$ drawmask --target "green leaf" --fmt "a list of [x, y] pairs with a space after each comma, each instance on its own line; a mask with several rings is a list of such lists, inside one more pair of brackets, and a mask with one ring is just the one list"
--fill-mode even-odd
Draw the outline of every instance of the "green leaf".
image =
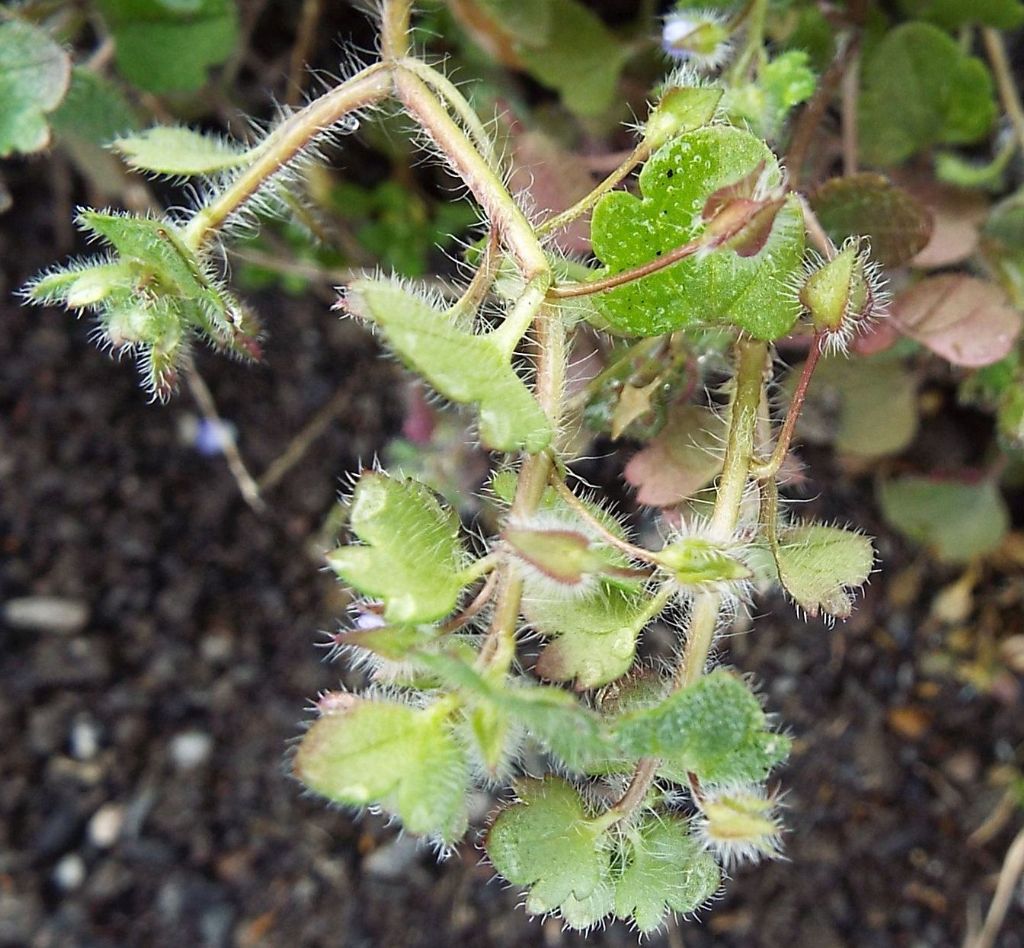
[[385, 618], [398, 623], [426, 622], [444, 617], [454, 609], [465, 580], [461, 572], [465, 564], [465, 553], [460, 540], [458, 518], [450, 511], [445, 510], [426, 486], [410, 479], [400, 480], [379, 472], [364, 472], [356, 485], [350, 512], [350, 528], [366, 546], [345, 546], [328, 554], [328, 564], [347, 582], [363, 593], [385, 601]]
[[879, 488], [879, 500], [884, 516], [894, 528], [909, 538], [930, 548], [939, 559], [951, 563], [966, 562], [991, 552], [998, 546], [1010, 525], [1009, 512], [997, 485], [987, 480], [975, 483], [933, 480], [925, 477], [912, 476], [882, 482]]
[[928, 20], [948, 30], [957, 30], [972, 23], [981, 24], [999, 29], [1013, 29], [1024, 24], [1024, 5], [1018, 0], [949, 0], [901, 0], [900, 7], [909, 18]]
[[[741, 257], [727, 248], [687, 258], [653, 274], [594, 297], [608, 330], [621, 334], [648, 336], [706, 324], [732, 324], [759, 338], [772, 339], [787, 334], [798, 316], [798, 304], [784, 283], [801, 265], [804, 243], [803, 219], [797, 203], [792, 198], [779, 210], [765, 247], [751, 257]], [[766, 145], [750, 134], [731, 127], [711, 126], [683, 135], [662, 147], [646, 164], [639, 178], [642, 199], [620, 190], [605, 195], [595, 208], [592, 225], [593, 251], [606, 266], [606, 276], [642, 265], [702, 235], [706, 226], [701, 216], [712, 193], [754, 174], [763, 162], [766, 184], [772, 188], [782, 182], [778, 163]]]
[[659, 757], [665, 760], [661, 773], [685, 783], [687, 773], [694, 772], [703, 783], [758, 782], [766, 777], [771, 768], [787, 756], [790, 742], [784, 737], [768, 730], [765, 715], [757, 699], [740, 679], [719, 668], [688, 687], [671, 694], [656, 706], [626, 713], [615, 720], [615, 735], [622, 750], [631, 755]]
[[416, 833], [437, 835], [446, 842], [455, 842], [466, 829], [466, 791], [469, 781], [467, 757], [456, 739], [449, 719], [451, 710], [441, 705], [420, 709], [388, 701], [365, 700], [345, 693], [315, 722], [303, 738], [294, 762], [294, 773], [310, 789], [334, 802], [359, 807], [378, 804], [399, 816], [406, 828]]
[[72, 72], [71, 84], [67, 94], [61, 104], [51, 115], [51, 124], [60, 137], [75, 144], [86, 143], [99, 147], [105, 146], [125, 132], [135, 130], [138, 126], [138, 116], [125, 96], [113, 83], [87, 68], [76, 66]]
[[862, 236], [869, 238], [873, 258], [885, 267], [896, 267], [908, 262], [928, 244], [933, 228], [932, 214], [907, 191], [891, 183], [885, 176], [868, 172], [830, 179], [811, 195], [810, 202], [823, 227], [836, 244], [842, 244], [847, 237]]
[[676, 86], [666, 90], [655, 106], [644, 125], [643, 140], [654, 151], [676, 136], [707, 125], [714, 118], [724, 93], [723, 89], [711, 87], [692, 87]]
[[1018, 193], [997, 204], [992, 210], [984, 226], [981, 244], [982, 253], [986, 266], [1006, 291], [1017, 308], [1024, 309], [1024, 196]]
[[803, 50], [792, 50], [773, 59], [760, 70], [757, 82], [735, 87], [727, 92], [723, 103], [731, 122], [740, 127], [747, 127], [760, 137], [774, 139], [778, 137], [792, 109], [812, 96], [816, 86], [816, 76], [808, 64], [811, 57]]
[[648, 934], [660, 927], [667, 912], [692, 913], [711, 898], [721, 885], [721, 872], [713, 857], [702, 850], [700, 844], [690, 835], [687, 821], [677, 817], [649, 817], [628, 833], [623, 841], [623, 870], [615, 885], [615, 914], [622, 920], [632, 920], [641, 934]]
[[[812, 434], [812, 415], [818, 415], [818, 422], [827, 433], [823, 438], [820, 431], [814, 440], [832, 440], [838, 452], [865, 457], [879, 457], [900, 452], [913, 440], [918, 428], [917, 385], [915, 377], [898, 360], [884, 356], [878, 357], [863, 357], [849, 360], [840, 358], [823, 359], [817, 368], [805, 411], [798, 429], [805, 438]], [[837, 417], [828, 417], [838, 406]]]
[[50, 130], [46, 117], [57, 108], [68, 89], [71, 73], [70, 59], [64, 51], [46, 32], [20, 20], [9, 20], [0, 24], [0, 157], [6, 157], [15, 152], [32, 153], [44, 148], [50, 143]]
[[852, 611], [852, 599], [847, 589], [862, 586], [870, 573], [875, 558], [871, 540], [850, 530], [815, 524], [800, 524], [781, 531], [777, 545], [774, 550], [780, 580], [788, 593], [812, 617], [822, 613], [846, 619]]
[[937, 144], [966, 144], [976, 141], [988, 132], [997, 116], [991, 76], [982, 60], [964, 53], [953, 39], [934, 26], [920, 22], [903, 24], [890, 31], [865, 57], [862, 69], [863, 82], [859, 103], [860, 149], [865, 163], [884, 166], [899, 164], [917, 152]]
[[[566, 920], [573, 927], [585, 928], [611, 911], [613, 900], [608, 878], [609, 864], [608, 854], [603, 845], [601, 827], [592, 820], [594, 815], [571, 784], [559, 778], [548, 777], [543, 780], [527, 779], [516, 783], [517, 802], [501, 811], [487, 834], [485, 845], [487, 855], [498, 872], [511, 883], [530, 888], [525, 907], [530, 914], [542, 914], [569, 909]], [[598, 903], [587, 906], [585, 901], [597, 895]]]
[[546, 447], [551, 437], [550, 423], [529, 390], [515, 372], [498, 342], [492, 336], [470, 333], [459, 328], [443, 313], [394, 282], [359, 278], [350, 285], [346, 305], [349, 310], [379, 326], [388, 342], [410, 367], [424, 376], [437, 391], [456, 402], [476, 404], [479, 410], [480, 433], [486, 444], [498, 450], [513, 451], [521, 447], [534, 454]]
[[207, 135], [182, 127], [157, 126], [143, 131], [136, 135], [119, 138], [113, 142], [113, 149], [123, 157], [131, 169], [138, 171], [145, 171], [174, 176], [186, 176], [210, 174], [237, 166], [252, 159], [252, 151], [240, 148], [217, 136]]
[[614, 103], [620, 73], [631, 52], [600, 19], [597, 15], [576, 0], [550, 0], [550, 29], [543, 45], [518, 44], [517, 51], [525, 67], [542, 84], [556, 90], [569, 110], [584, 116], [599, 116]]
[[208, 69], [225, 61], [234, 50], [238, 32], [238, 17], [234, 0], [193, 0], [189, 2], [162, 0], [97, 0], [100, 10], [110, 29], [116, 44], [116, 63], [123, 76], [141, 89], [157, 93], [196, 90], [206, 83]]

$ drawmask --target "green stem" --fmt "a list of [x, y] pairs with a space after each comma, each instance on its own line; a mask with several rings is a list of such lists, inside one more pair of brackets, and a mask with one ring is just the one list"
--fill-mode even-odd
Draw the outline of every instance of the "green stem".
[[365, 69], [295, 114], [275, 129], [259, 148], [253, 163], [208, 205], [197, 212], [185, 228], [183, 238], [189, 249], [198, 250], [232, 216], [251, 200], [267, 182], [301, 154], [311, 141], [352, 112], [380, 101], [392, 92], [392, 71], [386, 64], [378, 63]]
[[382, 56], [385, 61], [395, 61], [408, 56], [410, 49], [410, 24], [413, 0], [384, 0], [381, 18], [381, 46]]
[[554, 232], [567, 225], [590, 210], [604, 194], [616, 187], [622, 181], [640, 164], [648, 159], [651, 152], [650, 145], [641, 141], [620, 164], [601, 182], [589, 193], [567, 209], [543, 221], [537, 228], [537, 234], [542, 236]]
[[768, 0], [752, 0], [748, 12], [745, 17], [747, 21], [747, 35], [741, 52], [727, 73], [728, 85], [735, 85], [747, 78], [752, 61], [755, 56], [762, 57]]
[[1015, 81], [1013, 69], [1010, 63], [1003, 38], [1000, 32], [990, 27], [986, 27], [981, 30], [988, 57], [997, 83], [1001, 101], [1013, 128], [1018, 147], [1024, 152], [1024, 107]]
[[441, 102], [416, 73], [401, 65], [396, 68], [395, 81], [397, 94], [408, 111], [422, 126], [486, 212], [492, 225], [508, 246], [524, 277], [529, 280], [550, 270], [546, 255], [532, 227], [501, 181], [499, 174], [477, 150], [464, 131], [457, 125]]
[[420, 60], [413, 58], [405, 58], [400, 64], [415, 73], [435, 91], [457, 116], [481, 153], [494, 168], [500, 164], [492, 138], [488, 134], [478, 115], [456, 86], [442, 73]]
[[[725, 460], [710, 525], [712, 539], [729, 540], [738, 524], [754, 451], [754, 439], [762, 394], [768, 349], [764, 341], [741, 339], [736, 344], [737, 356], [730, 410], [729, 428]], [[697, 594], [694, 600], [682, 656], [673, 678], [673, 689], [679, 689], [692, 685], [703, 675], [721, 612], [722, 596], [718, 591], [709, 590]], [[645, 757], [638, 761], [626, 793], [608, 812], [615, 814], [612, 823], [626, 818], [643, 803], [656, 777], [660, 762], [657, 758]]]

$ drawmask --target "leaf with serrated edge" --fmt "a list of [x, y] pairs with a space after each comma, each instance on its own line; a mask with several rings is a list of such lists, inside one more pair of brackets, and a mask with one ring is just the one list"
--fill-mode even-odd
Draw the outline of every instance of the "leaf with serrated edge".
[[716, 862], [689, 833], [687, 821], [677, 817], [650, 817], [626, 833], [621, 844], [624, 868], [615, 885], [615, 913], [620, 919], [633, 921], [642, 934], [651, 933], [661, 926], [668, 911], [690, 913], [695, 911], [716, 893], [721, 883], [721, 873]]
[[[609, 331], [629, 335], [650, 336], [698, 325], [732, 324], [761, 339], [775, 339], [789, 332], [798, 315], [798, 306], [785, 281], [801, 266], [804, 244], [803, 218], [797, 202], [791, 197], [779, 211], [764, 249], [746, 259], [727, 249], [689, 257], [651, 275], [597, 295], [595, 299]], [[639, 179], [642, 199], [620, 190], [604, 196], [593, 211], [592, 241], [595, 254], [605, 265], [608, 276], [642, 265], [700, 236], [707, 227], [701, 216], [707, 200], [714, 192], [745, 177], [764, 161], [766, 185], [773, 188], [782, 182], [778, 162], [765, 144], [750, 134], [732, 127], [710, 126], [681, 136], [664, 145], [645, 165]]]
[[593, 814], [575, 789], [568, 782], [556, 777], [548, 777], [543, 780], [527, 779], [516, 783], [518, 802], [501, 811], [488, 832], [485, 843], [487, 854], [495, 868], [504, 878], [516, 885], [529, 887], [526, 909], [535, 915], [560, 910], [569, 899], [585, 900], [605, 886], [608, 872], [608, 857], [600, 845], [601, 830], [592, 823]]
[[432, 708], [419, 709], [391, 702], [353, 698], [345, 708], [324, 713], [304, 735], [294, 762], [294, 774], [313, 791], [337, 803], [360, 807], [378, 804], [397, 814], [411, 832], [436, 835], [450, 843], [462, 836], [466, 826], [466, 793], [469, 777], [465, 752], [456, 740], [444, 709]]
[[363, 593], [384, 600], [384, 617], [396, 623], [426, 622], [446, 616], [456, 605], [464, 580], [460, 574], [465, 556], [459, 536], [458, 521], [450, 511], [446, 511], [426, 486], [410, 479], [402, 480], [377, 472], [364, 472], [355, 488], [350, 515], [351, 529], [367, 546], [344, 546], [327, 555], [328, 563], [342, 578]]
[[814, 524], [801, 524], [781, 531], [776, 556], [779, 578], [786, 590], [809, 615], [816, 616], [821, 612], [840, 618], [847, 618], [851, 613], [852, 599], [847, 589], [862, 586], [870, 573], [874, 560], [873, 544], [867, 537], [849, 530]]
[[614, 721], [614, 733], [620, 748], [630, 755], [659, 757], [664, 759], [661, 773], [683, 783], [689, 771], [695, 773], [703, 783], [726, 783], [765, 779], [768, 771], [787, 756], [789, 743], [785, 737], [769, 730], [764, 712], [755, 696], [739, 678], [725, 670], [716, 670], [692, 685], [671, 694], [655, 706], [625, 713]]
[[50, 131], [46, 116], [57, 108], [67, 91], [71, 74], [71, 64], [67, 53], [44, 31], [21, 20], [11, 20], [0, 24], [0, 157], [6, 157], [14, 152], [31, 153], [45, 148], [50, 140]]
[[456, 402], [478, 405], [481, 437], [489, 447], [511, 452], [521, 447], [533, 453], [543, 450], [551, 439], [551, 427], [548, 418], [493, 339], [459, 329], [441, 312], [393, 281], [359, 279], [350, 284], [345, 306], [352, 312], [377, 324], [391, 346], [411, 368], [423, 375], [438, 392]]
[[175, 176], [186, 176], [211, 174], [243, 164], [252, 158], [252, 152], [237, 147], [216, 136], [207, 135], [182, 127], [157, 126], [133, 135], [120, 138], [113, 142], [112, 148], [122, 156], [131, 169]]

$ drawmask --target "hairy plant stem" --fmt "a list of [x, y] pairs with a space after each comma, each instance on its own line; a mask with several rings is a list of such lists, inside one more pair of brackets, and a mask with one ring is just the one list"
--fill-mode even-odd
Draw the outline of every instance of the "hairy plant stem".
[[985, 26], [982, 30], [982, 36], [1004, 108], [1013, 128], [1018, 148], [1024, 153], [1024, 109], [1002, 35], [998, 30]]
[[[715, 504], [709, 526], [711, 538], [722, 542], [730, 539], [738, 524], [754, 453], [754, 441], [767, 364], [768, 345], [762, 341], [741, 338], [736, 344], [736, 365], [729, 409], [729, 427], [723, 472], [719, 480]], [[682, 654], [671, 683], [674, 691], [692, 685], [703, 675], [722, 607], [722, 593], [708, 589], [695, 595]], [[644, 801], [657, 773], [660, 762], [657, 758], [644, 757], [639, 760], [625, 794], [611, 808], [616, 821], [626, 818]]]
[[543, 236], [556, 231], [572, 222], [594, 207], [600, 198], [619, 184], [640, 164], [647, 160], [651, 153], [650, 145], [642, 140], [613, 171], [590, 192], [570, 207], [543, 221], [537, 228], [537, 234]]
[[267, 182], [303, 152], [314, 138], [352, 112], [378, 102], [392, 92], [392, 71], [386, 63], [378, 63], [368, 67], [296, 113], [275, 129], [256, 151], [254, 160], [227, 188], [193, 216], [186, 227], [183, 236], [184, 241], [192, 250], [199, 250], [225, 222], [249, 202]]
[[822, 334], [816, 334], [802, 369], [800, 378], [790, 403], [771, 456], [765, 461], [755, 461], [750, 470], [759, 481], [774, 480], [789, 451], [796, 424], [802, 409], [812, 377], [822, 354], [824, 338]]

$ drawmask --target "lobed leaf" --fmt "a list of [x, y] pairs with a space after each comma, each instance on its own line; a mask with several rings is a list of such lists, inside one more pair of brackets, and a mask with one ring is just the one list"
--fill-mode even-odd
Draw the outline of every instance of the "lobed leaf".
[[714, 896], [721, 884], [721, 872], [714, 858], [705, 852], [690, 833], [688, 823], [679, 817], [657, 817], [651, 816], [628, 832], [621, 845], [623, 870], [615, 885], [615, 915], [621, 919], [632, 921], [641, 934], [649, 934], [662, 926], [667, 912], [692, 913]]
[[850, 530], [815, 524], [799, 524], [782, 531], [773, 550], [780, 580], [791, 597], [813, 618], [821, 612], [840, 618], [846, 618], [851, 614], [852, 600], [848, 589], [863, 586], [871, 570], [875, 556], [871, 541], [867, 537]]
[[[789, 332], [799, 312], [795, 298], [786, 288], [786, 279], [801, 266], [804, 243], [803, 217], [794, 199], [788, 199], [775, 214], [762, 250], [746, 257], [727, 249], [689, 257], [651, 275], [597, 295], [595, 299], [607, 330], [625, 335], [650, 336], [698, 325], [727, 324], [736, 326], [759, 338], [774, 339]], [[761, 175], [769, 189], [782, 183], [778, 163], [766, 145], [751, 134], [732, 127], [711, 126], [685, 134], [661, 147], [645, 165], [639, 177], [640, 199], [622, 190], [606, 194], [594, 209], [591, 238], [595, 255], [606, 265], [605, 275], [612, 275], [642, 265], [705, 234], [716, 223], [702, 218], [709, 199], [717, 192], [764, 169]]]
[[1024, 5], [1018, 0], [973, 0], [969, 3], [959, 0], [900, 0], [900, 6], [909, 18], [928, 20], [948, 30], [957, 30], [973, 23], [981, 24], [1000, 29], [1013, 29], [1024, 23]]
[[294, 773], [308, 788], [334, 802], [352, 806], [381, 805], [397, 815], [412, 833], [433, 834], [450, 843], [462, 836], [466, 828], [466, 791], [469, 781], [467, 755], [456, 739], [446, 708], [438, 706], [419, 709], [389, 701], [369, 700], [343, 694], [336, 703], [342, 705], [323, 714], [304, 735], [294, 761]]
[[662, 773], [682, 782], [691, 771], [705, 784], [763, 781], [771, 769], [788, 755], [789, 742], [784, 736], [768, 731], [766, 717], [757, 699], [741, 680], [729, 672], [718, 669], [691, 685], [671, 694], [655, 706], [625, 713], [615, 721], [615, 735], [621, 749], [629, 754], [664, 758]]
[[550, 422], [495, 340], [487, 335], [474, 334], [454, 326], [446, 315], [394, 282], [359, 278], [350, 285], [345, 305], [351, 312], [374, 322], [407, 365], [424, 376], [437, 391], [456, 402], [478, 405], [481, 437], [489, 447], [512, 452], [522, 447], [534, 453], [546, 447], [552, 435]]
[[366, 546], [344, 546], [327, 555], [328, 563], [340, 577], [366, 595], [384, 600], [384, 617], [395, 623], [426, 622], [444, 617], [454, 609], [465, 580], [461, 573], [466, 556], [459, 535], [459, 521], [452, 512], [443, 508], [427, 487], [410, 479], [400, 480], [379, 472], [364, 472], [356, 485], [350, 513], [350, 528]]
[[609, 859], [603, 845], [601, 827], [593, 821], [594, 814], [573, 787], [562, 778], [548, 777], [542, 780], [528, 779], [516, 783], [517, 802], [501, 811], [488, 832], [485, 842], [487, 855], [498, 872], [512, 884], [529, 887], [526, 908], [532, 915], [564, 910], [568, 924], [578, 928], [588, 927], [611, 911], [613, 900], [608, 879]]
[[863, 78], [859, 104], [860, 149], [865, 163], [882, 166], [899, 164], [916, 153], [937, 144], [966, 144], [976, 141], [988, 132], [997, 116], [991, 75], [981, 60], [966, 53], [943, 31], [927, 23], [912, 22], [903, 24], [890, 31], [865, 55], [861, 74]]
[[71, 76], [71, 63], [67, 53], [44, 31], [22, 20], [12, 19], [0, 24], [0, 157], [6, 157], [15, 152], [32, 153], [45, 148], [50, 142], [48, 115], [58, 107], [68, 89]]

